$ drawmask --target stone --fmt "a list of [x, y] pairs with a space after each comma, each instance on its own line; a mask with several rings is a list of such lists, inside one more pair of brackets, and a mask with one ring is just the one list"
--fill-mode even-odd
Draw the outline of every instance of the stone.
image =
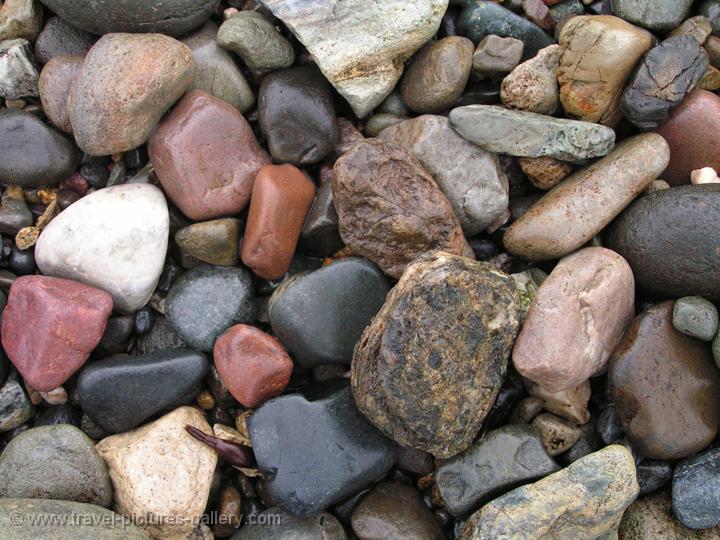
[[492, 105], [470, 105], [453, 109], [449, 116], [452, 127], [465, 139], [490, 151], [519, 157], [535, 157], [548, 156], [567, 161], [571, 161], [607, 155], [615, 146], [615, 132], [607, 127], [587, 122], [557, 118], [525, 111], [515, 111]]
[[235, 266], [239, 261], [239, 244], [241, 221], [235, 218], [224, 218], [204, 222], [194, 223], [178, 230], [174, 237], [176, 244], [185, 252], [200, 261], [219, 266]]
[[460, 540], [478, 540], [486, 538], [514, 538], [518, 537], [558, 539], [571, 537], [580, 540], [593, 540], [597, 538], [611, 538], [625, 510], [635, 499], [638, 493], [634, 461], [630, 452], [622, 446], [612, 445], [576, 461], [564, 469], [532, 484], [518, 488], [487, 504], [469, 518], [462, 527], [459, 536]]
[[67, 133], [72, 133], [72, 127], [67, 106], [70, 90], [82, 66], [84, 58], [80, 56], [56, 56], [49, 60], [40, 73], [39, 84], [39, 92], [43, 109], [49, 120], [59, 129]]
[[[345, 244], [356, 254], [367, 258], [375, 263], [388, 275], [398, 279], [406, 266], [420, 254], [433, 249], [441, 249], [453, 254], [470, 254], [461, 226], [449, 203], [430, 175], [409, 151], [397, 145], [379, 140], [369, 140], [357, 144], [337, 160], [334, 166], [333, 191], [335, 205], [339, 218], [340, 234]], [[402, 184], [398, 184], [397, 177], [405, 178]], [[372, 207], [366, 203], [368, 199], [374, 201]]]
[[181, 40], [191, 51], [194, 65], [194, 79], [187, 91], [198, 90], [203, 91], [227, 102], [243, 113], [255, 106], [255, 97], [251, 88], [230, 54], [218, 45], [216, 38], [219, 29], [216, 24], [210, 21], [203, 26]]
[[270, 400], [257, 409], [248, 420], [248, 428], [259, 469], [266, 473], [266, 486], [268, 495], [288, 512], [298, 516], [312, 515], [344, 499], [385, 476], [393, 463], [394, 445], [370, 424], [356, 408], [350, 388], [341, 379], [311, 387], [305, 386], [302, 394], [289, 394]]
[[[206, 506], [217, 461], [217, 455], [213, 449], [189, 435], [184, 428], [188, 424], [207, 434], [213, 434], [201, 411], [190, 407], [180, 407], [155, 421], [133, 431], [106, 437], [96, 445], [96, 449], [105, 462], [113, 485], [116, 511], [132, 519], [153, 538], [167, 538], [182, 537], [190, 532], [201, 517]], [[151, 516], [174, 516], [174, 520], [156, 520]]]
[[33, 42], [42, 28], [42, 8], [36, 0], [6, 0], [0, 9], [0, 41], [10, 39], [25, 39]]
[[212, 351], [216, 339], [231, 326], [237, 323], [254, 321], [256, 313], [254, 291], [249, 273], [243, 267], [219, 267], [202, 264], [191, 269], [175, 281], [166, 298], [165, 313], [169, 321], [185, 343], [202, 351]]
[[36, 427], [28, 430], [15, 437], [5, 448], [0, 458], [0, 497], [7, 498], [56, 499], [92, 504], [109, 508], [113, 495], [109, 477], [104, 463], [96, 451], [93, 442], [78, 427], [66, 425]]
[[270, 158], [260, 146], [249, 124], [237, 110], [226, 102], [201, 91], [197, 90], [188, 93], [158, 127], [149, 140], [148, 152], [156, 173], [167, 195], [187, 217], [195, 221], [200, 221], [237, 214], [247, 206], [256, 174], [262, 166], [270, 163]]
[[72, 175], [78, 165], [79, 157], [75, 146], [61, 134], [40, 120], [37, 116], [18, 109], [5, 109], [0, 112], [0, 155], [4, 156], [0, 164], [0, 180], [4, 184], [15, 184], [24, 187], [37, 187], [59, 182]]
[[590, 381], [587, 380], [575, 387], [558, 392], [551, 392], [529, 379], [524, 379], [525, 385], [529, 394], [540, 400], [544, 409], [559, 416], [579, 425], [587, 423], [590, 419], [590, 413], [587, 406], [591, 396], [591, 390]]
[[596, 429], [603, 443], [610, 444], [620, 440], [624, 436], [624, 431], [622, 425], [618, 416], [616, 408], [613, 403], [607, 403], [605, 407], [601, 411], [597, 419], [597, 424]]
[[[68, 108], [76, 143], [87, 153], [94, 156], [115, 154], [136, 148], [144, 143], [163, 115], [185, 92], [193, 81], [193, 61], [191, 51], [187, 46], [168, 36], [160, 34], [136, 34], [115, 33], [103, 35], [87, 54], [70, 94]], [[118, 8], [120, 3], [114, 2], [113, 7]], [[76, 2], [63, 2], [70, 5]]]
[[463, 139], [451, 127], [447, 118], [431, 115], [425, 115], [396, 124], [382, 131], [378, 138], [404, 147], [411, 151], [431, 175], [450, 203], [466, 235], [472, 235], [481, 232], [507, 208], [508, 200], [508, 183], [497, 156]]
[[614, 0], [614, 14], [623, 19], [653, 31], [664, 32], [671, 30], [680, 24], [688, 14], [693, 3], [693, 0], [643, 0]]
[[720, 63], [720, 38], [711, 35], [707, 38], [703, 44], [703, 47], [709, 56], [710, 62], [711, 65], [717, 68]]
[[691, 184], [696, 185], [701, 184], [716, 183], [720, 183], [720, 178], [717, 173], [713, 168], [709, 167], [704, 167], [704, 168], [695, 170], [691, 172]]
[[230, 328], [217, 339], [213, 352], [214, 362], [220, 377], [234, 398], [246, 407], [255, 408], [272, 397], [279, 395], [289, 383], [293, 368], [292, 360], [280, 342], [274, 337], [252, 326], [239, 324]]
[[720, 89], [720, 70], [719, 70], [713, 66], [708, 66], [707, 70], [705, 71], [697, 85], [697, 87], [706, 90], [711, 91], [715, 91]]
[[[583, 15], [585, 12], [585, 8], [583, 4], [580, 0], [566, 0], [550, 7], [550, 16], [556, 25], [561, 24], [564, 20], [577, 15]], [[547, 1], [546, 4], [550, 5]]]
[[56, 56], [66, 55], [75, 56], [85, 56], [95, 42], [98, 37], [79, 29], [57, 16], [54, 16], [49, 18], [43, 27], [35, 42], [35, 56], [40, 63], [46, 63], [52, 58]]
[[572, 165], [566, 162], [561, 161], [551, 157], [546, 157], [526, 158], [522, 157], [518, 159], [518, 163], [524, 174], [527, 176], [530, 183], [539, 189], [548, 190], [555, 186], [567, 177], [573, 170]]
[[[338, 216], [333, 201], [332, 182], [326, 182], [317, 187], [315, 199], [304, 223], [299, 242], [299, 250], [306, 255], [324, 257], [330, 256], [344, 247], [339, 231]], [[3, 209], [0, 205], [0, 214]]]
[[223, 22], [217, 34], [217, 41], [221, 47], [232, 51], [241, 57], [246, 66], [254, 73], [261, 74], [292, 67], [295, 59], [294, 51], [290, 42], [276, 30], [275, 26], [261, 13], [254, 11], [241, 11]]
[[524, 43], [520, 40], [510, 37], [501, 37], [494, 35], [488, 35], [481, 40], [477, 46], [472, 58], [472, 68], [474, 72], [484, 76], [495, 76], [509, 73], [519, 64], [522, 58]]
[[264, 0], [263, 4], [273, 12], [306, 48], [326, 78], [348, 102], [358, 118], [364, 118], [389, 95], [402, 75], [404, 62], [435, 35], [448, 5], [447, 0], [393, 0], [370, 4], [363, 0], [318, 0], [308, 3], [289, 3], [284, 0]]
[[500, 90], [500, 98], [504, 106], [510, 109], [514, 109], [541, 114], [551, 115], [556, 112], [559, 102], [559, 87], [557, 77], [557, 72], [560, 60], [561, 50], [560, 45], [551, 45], [540, 50], [535, 56], [519, 65], [515, 68], [503, 79]]
[[123, 184], [102, 189], [83, 197], [54, 218], [41, 233], [35, 248], [35, 258], [39, 269], [46, 275], [79, 281], [106, 291], [112, 296], [115, 310], [124, 313], [134, 312], [147, 303], [160, 278], [167, 249], [169, 222], [167, 206], [164, 196], [158, 188], [149, 184]]
[[713, 29], [713, 34], [717, 36], [720, 32], [720, 6], [716, 0], [705, 0], [698, 6], [697, 13], [700, 15], [706, 16], [711, 22]]
[[555, 393], [573, 389], [591, 377], [604, 372], [611, 354], [634, 315], [634, 282], [632, 270], [624, 259], [611, 250], [599, 247], [588, 247], [562, 258], [539, 288], [515, 343], [512, 354], [513, 364], [520, 375], [531, 380], [548, 392]]
[[297, 363], [304, 368], [333, 363], [350, 364], [354, 348], [365, 328], [381, 308], [390, 289], [388, 282], [375, 265], [364, 259], [351, 257], [339, 260], [310, 273], [300, 275], [279, 287], [272, 296], [268, 308], [268, 317], [274, 334], [288, 349]]
[[443, 462], [436, 471], [434, 481], [443, 506], [454, 516], [462, 516], [477, 509], [483, 504], [521, 485], [538, 480], [558, 470], [558, 466], [543, 448], [538, 432], [534, 427], [527, 425], [508, 425], [486, 433], [482, 439], [463, 452]]
[[331, 513], [323, 512], [307, 517], [298, 517], [288, 513], [277, 507], [273, 507], [259, 513], [253, 523], [244, 524], [231, 538], [231, 540], [286, 540], [290, 538], [301, 540], [311, 540], [317, 538], [325, 540], [346, 540], [347, 537], [340, 522]]
[[35, 414], [35, 410], [20, 382], [19, 377], [16, 372], [11, 372], [7, 377], [4, 383], [0, 388], [0, 433], [4, 433], [19, 427], [31, 419]]
[[720, 522], [720, 460], [720, 449], [714, 448], [680, 462], [675, 469], [672, 481], [672, 506], [675, 514], [682, 524], [689, 528], [696, 529], [707, 529], [718, 526]]
[[538, 398], [530, 396], [522, 399], [512, 410], [508, 419], [508, 424], [530, 424], [535, 417], [542, 411], [543, 405], [542, 401]]
[[625, 335], [613, 354], [608, 371], [610, 390], [627, 438], [638, 454], [651, 459], [681, 459], [703, 449], [715, 439], [720, 425], [720, 375], [706, 344], [676, 331], [672, 326], [672, 300], [655, 305], [640, 314], [627, 329]]
[[169, 322], [165, 317], [159, 316], [156, 322], [147, 334], [138, 336], [136, 340], [136, 345], [137, 353], [141, 355], [163, 350], [186, 347], [185, 344]]
[[717, 267], [716, 262], [720, 263], [720, 256], [715, 249], [719, 241], [712, 224], [720, 212], [720, 185], [716, 184], [676, 187], [647, 194], [627, 209], [608, 229], [605, 235], [605, 245], [620, 254], [631, 266], [639, 289], [647, 296], [662, 299], [690, 296], [702, 296], [711, 300], [720, 300], [720, 289], [716, 284]]
[[271, 280], [277, 280], [283, 277], [289, 270], [302, 228], [315, 196], [315, 185], [300, 169], [292, 165], [284, 165], [266, 165], [259, 170], [253, 187], [245, 232], [242, 243], [241, 256], [243, 263], [260, 277]]
[[351, 524], [353, 531], [359, 539], [386, 538], [419, 538], [430, 540], [441, 540], [445, 538], [441, 524], [425, 504], [419, 492], [413, 487], [396, 482], [384, 482], [378, 485], [363, 498], [352, 513]]
[[701, 45], [704, 45], [707, 39], [712, 33], [713, 29], [710, 20], [706, 17], [702, 15], [688, 18], [669, 33], [668, 37], [683, 35], [693, 36]]
[[563, 453], [568, 450], [579, 440], [582, 435], [582, 430], [577, 426], [558, 416], [548, 413], [542, 413], [533, 420], [532, 425], [538, 432], [542, 441], [542, 444], [550, 456], [556, 456]]
[[35, 64], [32, 49], [28, 41], [23, 39], [13, 39], [11, 40], [0, 41], [0, 97], [7, 99], [17, 99], [27, 97], [39, 97], [38, 80], [39, 75]]
[[[503, 243], [510, 253], [533, 260], [545, 260], [558, 258], [573, 252], [589, 241], [601, 231], [653, 181], [667, 165], [671, 153], [662, 138], [651, 132], [634, 136], [624, 140], [607, 156], [597, 161], [588, 167], [575, 172], [551, 190], [510, 226], [503, 238]], [[633, 267], [633, 263], [623, 252], [619, 252]]]
[[351, 370], [353, 392], [359, 408], [380, 430], [400, 444], [423, 450], [442, 458], [448, 458], [466, 449], [476, 436], [497, 395], [505, 375], [510, 349], [520, 323], [520, 308], [518, 294], [510, 277], [487, 264], [442, 252], [431, 252], [409, 265], [381, 309], [366, 329], [355, 348]]
[[[24, 199], [22, 188], [11, 185], [6, 188], [2, 195], [0, 206], [0, 233], [14, 236], [21, 228], [32, 226], [33, 222], [33, 216]], [[0, 301], [4, 307], [4, 302]]]
[[409, 447], [399, 447], [396, 452], [395, 463], [400, 469], [422, 476], [432, 473], [435, 469], [435, 463], [434, 459], [429, 453]]
[[571, 117], [612, 126], [620, 120], [621, 115], [619, 106], [623, 88], [640, 57], [652, 47], [652, 34], [619, 18], [608, 15], [594, 16], [580, 16], [571, 18], [561, 29], [559, 43], [562, 49], [559, 68], [557, 73], [560, 86], [560, 100], [566, 114]]
[[620, 104], [624, 117], [642, 130], [651, 130], [667, 119], [672, 110], [679, 105], [700, 80], [707, 69], [709, 63], [708, 56], [694, 37], [686, 35], [669, 37], [650, 50], [642, 59], [623, 94]]
[[555, 21], [551, 15], [548, 6], [541, 0], [522, 0], [522, 5], [523, 11], [527, 19], [531, 21], [546, 31], [552, 30], [555, 25]]
[[704, 341], [712, 341], [718, 330], [719, 317], [717, 308], [709, 301], [701, 297], [695, 296], [681, 298], [676, 301], [673, 308], [672, 324], [677, 331]]
[[275, 160], [300, 165], [309, 165], [319, 162], [334, 150], [338, 139], [338, 132], [332, 95], [328, 83], [314, 67], [301, 66], [294, 68], [275, 72], [265, 76], [260, 88], [258, 102], [258, 112], [261, 131], [267, 140], [270, 152]]
[[97, 424], [109, 433], [120, 433], [129, 431], [155, 415], [172, 409], [181, 404], [191, 403], [202, 387], [210, 366], [204, 354], [187, 349], [169, 349], [138, 356], [117, 355], [88, 364], [79, 374], [76, 389], [78, 401], [86, 414]]
[[640, 488], [640, 494], [645, 495], [653, 492], [667, 484], [672, 480], [674, 466], [671, 462], [645, 459], [636, 465], [638, 481]]
[[182, 35], [202, 25], [213, 13], [218, 4], [218, 0], [140, 0], [99, 0], [89, 4], [82, 0], [41, 0], [50, 10], [72, 24], [88, 32], [99, 35], [118, 32], [145, 33], [157, 32], [174, 36]]

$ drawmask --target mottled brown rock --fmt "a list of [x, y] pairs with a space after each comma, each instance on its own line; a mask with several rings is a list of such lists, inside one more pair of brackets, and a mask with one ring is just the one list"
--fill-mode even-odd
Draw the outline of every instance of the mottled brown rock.
[[695, 38], [699, 44], [703, 45], [711, 34], [713, 30], [711, 22], [707, 17], [700, 15], [687, 19], [677, 27], [669, 33], [667, 37], [670, 37], [678, 35], [689, 35]]
[[409, 266], [394, 289], [389, 294], [383, 307], [366, 329], [356, 346], [351, 369], [352, 388], [358, 407], [381, 431], [402, 445], [424, 450], [443, 458], [452, 457], [471, 444], [496, 397], [505, 375], [508, 355], [519, 325], [520, 309], [518, 294], [510, 277], [487, 264], [441, 252], [433, 252], [422, 257]]
[[720, 89], [720, 70], [711, 65], [710, 65], [705, 72], [697, 84], [699, 88], [709, 91], [715, 91]]
[[68, 110], [68, 99], [71, 88], [83, 64], [84, 56], [55, 56], [42, 69], [39, 80], [39, 91], [43, 110], [53, 125], [67, 133], [73, 133]]
[[195, 223], [178, 230], [175, 235], [175, 242], [185, 253], [201, 261], [220, 266], [235, 266], [239, 260], [239, 237], [241, 226], [241, 220], [234, 218], [224, 218], [203, 222]]
[[717, 68], [720, 64], [720, 37], [714, 36], [709, 36], [704, 43], [703, 47], [709, 55], [711, 65]]
[[407, 265], [420, 254], [435, 249], [445, 250], [453, 254], [472, 256], [464, 236], [460, 224], [449, 203], [433, 179], [409, 151], [397, 145], [377, 140], [368, 140], [357, 144], [337, 160], [334, 167], [333, 192], [335, 205], [339, 218], [339, 228], [342, 239], [352, 251], [373, 261], [387, 274], [399, 278]]
[[680, 459], [701, 450], [714, 440], [720, 426], [720, 377], [708, 344], [677, 332], [672, 325], [673, 301], [668, 301], [656, 305], [637, 316], [613, 354], [608, 372], [608, 377], [614, 402], [627, 437], [635, 450], [644, 457], [655, 459]]
[[573, 169], [571, 164], [554, 158], [546, 157], [528, 158], [518, 157], [518, 163], [525, 174], [533, 185], [539, 189], [548, 190], [556, 185], [570, 174]]
[[315, 196], [315, 185], [303, 172], [293, 165], [284, 165], [265, 165], [258, 173], [254, 184], [244, 237], [242, 242], [241, 257], [243, 263], [259, 276], [271, 280], [277, 280], [284, 276], [290, 266], [302, 228]]
[[587, 423], [590, 419], [590, 414], [588, 409], [588, 405], [591, 394], [590, 380], [587, 380], [575, 387], [558, 392], [549, 392], [541, 386], [526, 378], [524, 382], [529, 394], [540, 401], [544, 409], [579, 425]]
[[337, 118], [338, 132], [338, 141], [335, 148], [335, 151], [338, 156], [343, 154], [351, 149], [356, 143], [364, 140], [365, 138], [359, 130], [347, 119], [341, 117]]
[[559, 45], [554, 44], [540, 50], [537, 55], [517, 66], [502, 82], [500, 92], [501, 102], [508, 108], [550, 115], [554, 113], [558, 107], [559, 93], [557, 74], [560, 59], [561, 49]]
[[542, 413], [533, 420], [532, 424], [537, 430], [540, 435], [543, 446], [550, 456], [556, 456], [570, 449], [580, 438], [582, 434], [582, 430], [577, 426], [558, 416], [548, 413]]

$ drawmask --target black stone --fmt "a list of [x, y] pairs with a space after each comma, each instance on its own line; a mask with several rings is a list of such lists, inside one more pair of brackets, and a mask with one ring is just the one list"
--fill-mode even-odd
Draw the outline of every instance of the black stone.
[[511, 367], [499, 391], [496, 399], [483, 424], [483, 431], [494, 429], [506, 423], [509, 416], [512, 411], [519, 402], [527, 393], [523, 382], [520, 376]]
[[99, 440], [111, 434], [100, 426], [86, 414], [83, 414], [80, 425], [80, 429], [88, 435], [92, 439]]
[[146, 335], [152, 328], [156, 319], [155, 311], [151, 307], [140, 308], [135, 314], [134, 321], [135, 332], [139, 335]]
[[314, 271], [322, 267], [323, 259], [316, 257], [310, 257], [302, 254], [296, 253], [291, 262], [290, 268], [283, 278], [273, 281], [262, 279], [256, 279], [256, 289], [258, 294], [264, 296], [271, 295], [274, 290], [293, 277], [301, 273]]
[[187, 346], [180, 336], [175, 330], [165, 317], [158, 317], [156, 322], [148, 334], [139, 336], [136, 341], [136, 352], [141, 355], [163, 350], [167, 349], [180, 348]]
[[485, 261], [499, 254], [500, 250], [495, 242], [491, 240], [483, 238], [473, 237], [468, 240], [477, 261]]
[[35, 56], [43, 64], [47, 62], [53, 57], [63, 55], [79, 55], [84, 56], [96, 41], [97, 37], [71, 25], [59, 17], [54, 16], [47, 20], [35, 43]]
[[623, 437], [624, 433], [623, 427], [614, 405], [609, 403], [606, 408], [602, 410], [598, 418], [597, 425], [598, 434], [605, 445], [609, 445]]
[[33, 225], [33, 216], [22, 196], [9, 196], [6, 191], [2, 198], [2, 203], [0, 206], [0, 233], [14, 236], [21, 228], [27, 227]]
[[113, 316], [109, 318], [104, 332], [100, 342], [93, 352], [93, 356], [97, 358], [103, 358], [115, 354], [127, 352], [128, 342], [133, 330], [134, 322], [132, 315], [121, 315], [119, 316]]
[[338, 225], [338, 216], [333, 203], [332, 182], [327, 182], [318, 187], [314, 203], [306, 219], [300, 238], [299, 250], [307, 255], [315, 257], [326, 257], [332, 255], [345, 246], [339, 234]]
[[14, 246], [10, 258], [9, 265], [9, 269], [19, 276], [34, 274], [36, 269], [36, 266], [34, 254], [34, 248], [30, 248], [25, 250], [21, 250], [16, 246]]
[[[0, 346], [0, 386], [4, 384], [6, 380], [10, 370], [10, 362], [4, 350]], [[3, 310], [5, 306], [5, 302], [3, 302]], [[4, 299], [4, 293], [3, 296]]]
[[215, 400], [218, 407], [230, 407], [237, 406], [238, 403], [226, 387], [219, 375], [215, 366], [211, 365], [210, 369], [207, 376], [207, 384], [209, 389]]
[[369, 488], [360, 491], [343, 501], [334, 506], [333, 512], [343, 524], [350, 525], [352, 514], [354, 510], [361, 501], [371, 490]]
[[110, 176], [109, 161], [106, 157], [98, 157], [86, 156], [80, 169], [80, 173], [87, 182], [92, 186], [98, 188], [102, 188], [106, 186]]
[[673, 464], [667, 461], [663, 461], [647, 459], [643, 459], [636, 467], [637, 480], [640, 487], [640, 495], [645, 495], [655, 491], [671, 481], [673, 474]]
[[75, 191], [68, 189], [61, 189], [57, 194], [57, 202], [60, 210], [64, 210], [72, 204], [80, 199], [81, 195]]
[[59, 405], [50, 406], [37, 417], [34, 423], [34, 427], [63, 424], [68, 424], [77, 427], [81, 425], [82, 414], [79, 408], [69, 403]]
[[[175, 261], [172, 257], [168, 257], [165, 262], [162, 273], [158, 282], [157, 290], [163, 293], [167, 293], [174, 282], [184, 271], [183, 267]], [[171, 232], [171, 237], [175, 233]]]
[[475, 83], [470, 83], [465, 90], [461, 97], [455, 102], [454, 107], [458, 107], [478, 104], [483, 105], [500, 103], [500, 86], [496, 81], [488, 80]]
[[686, 527], [693, 529], [704, 529], [714, 527], [720, 523], [720, 448], [715, 448], [679, 462], [674, 471], [672, 482], [672, 502], [675, 515]]

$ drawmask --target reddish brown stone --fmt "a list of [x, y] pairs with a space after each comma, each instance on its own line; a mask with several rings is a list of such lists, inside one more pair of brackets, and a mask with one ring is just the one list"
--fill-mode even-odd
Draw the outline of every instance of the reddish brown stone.
[[698, 88], [688, 95], [664, 123], [655, 130], [665, 139], [670, 147], [672, 158], [666, 170], [660, 176], [672, 186], [690, 184], [690, 172], [708, 166], [720, 171], [720, 138], [713, 135], [720, 131], [720, 97], [706, 90]]
[[523, 10], [527, 18], [545, 30], [550, 30], [554, 27], [555, 22], [551, 15], [547, 4], [542, 0], [522, 0], [522, 4]]
[[254, 327], [242, 324], [238, 324], [229, 329], [217, 339], [213, 350], [215, 364], [221, 379], [235, 399], [247, 407], [256, 407], [271, 397], [279, 395], [289, 382], [293, 367], [292, 360], [278, 340]]
[[173, 111], [160, 125], [149, 141], [148, 150], [157, 175], [167, 195], [186, 216], [196, 221], [206, 220], [236, 214], [245, 208], [250, 198], [255, 176], [260, 168], [270, 162], [269, 156], [260, 147], [250, 126], [243, 116], [233, 106], [205, 92], [197, 90], [186, 94]]
[[54, 57], [44, 66], [39, 78], [39, 91], [43, 109], [46, 115], [55, 126], [67, 133], [72, 133], [72, 127], [68, 110], [68, 99], [72, 85], [77, 77], [84, 60], [84, 56], [75, 56], [63, 55]]
[[315, 196], [315, 187], [312, 181], [293, 165], [268, 165], [260, 169], [255, 180], [242, 246], [241, 257], [244, 264], [250, 268], [259, 276], [273, 281], [284, 276], [290, 266], [302, 228]]
[[2, 344], [8, 356], [28, 384], [39, 391], [50, 391], [61, 385], [84, 364], [90, 353], [100, 341], [113, 305], [111, 296], [104, 291], [70, 280], [34, 275], [17, 278], [11, 287], [7, 305], [2, 316]]

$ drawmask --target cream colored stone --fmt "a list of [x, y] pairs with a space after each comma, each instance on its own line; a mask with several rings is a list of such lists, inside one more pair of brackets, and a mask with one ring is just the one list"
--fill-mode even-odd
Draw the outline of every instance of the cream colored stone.
[[575, 387], [558, 392], [550, 392], [546, 390], [541, 386], [528, 379], [524, 379], [525, 386], [530, 395], [540, 400], [544, 409], [561, 417], [571, 421], [577, 424], [586, 424], [590, 419], [590, 414], [588, 408], [588, 403], [591, 396], [591, 388], [589, 380], [587, 380]]
[[708, 167], [704, 167], [704, 168], [691, 171], [691, 183], [696, 185], [699, 184], [716, 183], [720, 183], [720, 179], [717, 173], [714, 168]]

